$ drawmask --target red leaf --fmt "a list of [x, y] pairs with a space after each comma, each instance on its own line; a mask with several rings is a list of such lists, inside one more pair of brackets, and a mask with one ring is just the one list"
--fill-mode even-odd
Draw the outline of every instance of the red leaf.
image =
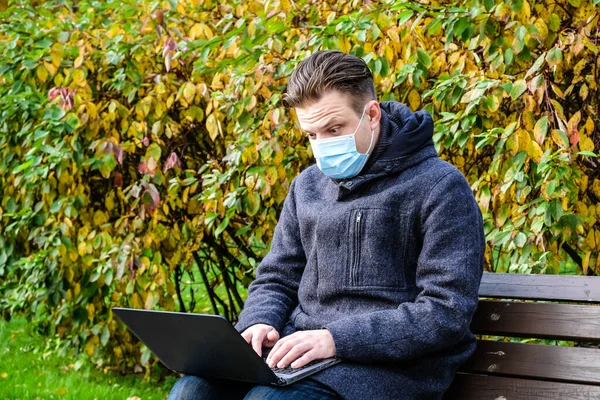
[[177, 42], [173, 39], [171, 37], [167, 37], [167, 38], [163, 46], [163, 58], [167, 56], [167, 54], [171, 53], [172, 52], [177, 48]]
[[146, 174], [147, 172], [146, 162], [144, 159], [138, 166], [138, 171], [143, 174]]
[[124, 153], [121, 147], [118, 145], [113, 144], [112, 150], [115, 158], [120, 165], [124, 164], [123, 163], [123, 159]]
[[123, 178], [121, 173], [120, 172], [116, 172], [115, 174], [114, 183], [115, 186], [122, 187], [123, 185]]
[[574, 146], [579, 142], [579, 134], [577, 130], [575, 129], [569, 138], [571, 145]]
[[59, 95], [59, 89], [56, 87], [55, 87], [51, 89], [50, 90], [48, 93], [48, 97], [49, 101], [51, 101]]
[[177, 155], [174, 151], [169, 156], [166, 162], [164, 167], [163, 172], [165, 172], [170, 169], [175, 165], [177, 165], [180, 169], [182, 165]]
[[142, 196], [143, 203], [146, 210], [151, 213], [158, 208], [160, 201], [160, 197], [158, 191], [154, 185], [150, 184], [145, 184], [146, 188]]

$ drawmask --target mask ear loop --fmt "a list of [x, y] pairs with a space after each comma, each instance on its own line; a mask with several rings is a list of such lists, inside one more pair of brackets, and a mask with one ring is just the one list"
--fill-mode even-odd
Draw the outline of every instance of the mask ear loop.
[[[373, 145], [374, 135], [374, 130], [372, 130], [371, 133], [372, 133], [371, 140], [369, 146], [369, 147], [366, 152], [365, 154], [369, 154], [369, 152], [371, 149], [372, 143]], [[369, 121], [371, 121], [371, 118], [369, 118]], [[366, 104], [365, 107], [366, 109]], [[363, 116], [364, 118], [364, 113]], [[362, 118], [361, 119], [362, 121]]]
[[374, 135], [374, 130], [372, 130], [372, 135], [370, 144], [368, 149], [367, 150], [366, 154], [369, 154], [369, 152], [371, 149], [372, 143], [373, 145]]

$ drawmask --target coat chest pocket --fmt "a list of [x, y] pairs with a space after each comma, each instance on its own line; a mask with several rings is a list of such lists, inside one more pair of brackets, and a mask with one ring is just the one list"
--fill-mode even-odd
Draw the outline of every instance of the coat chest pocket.
[[353, 210], [350, 216], [348, 241], [350, 250], [347, 284], [350, 288], [396, 290], [400, 291], [406, 289], [406, 281], [405, 276], [407, 247], [410, 242], [409, 237], [412, 233], [411, 224], [411, 215], [400, 213], [396, 210], [381, 208], [363, 208]]

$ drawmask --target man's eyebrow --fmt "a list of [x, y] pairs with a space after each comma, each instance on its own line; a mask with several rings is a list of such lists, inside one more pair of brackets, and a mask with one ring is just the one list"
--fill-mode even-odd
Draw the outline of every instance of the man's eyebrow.
[[[342, 123], [342, 121], [337, 117], [332, 117], [319, 127], [317, 128], [324, 130], [334, 124], [338, 123]], [[311, 134], [313, 133], [307, 130], [303, 130], [307, 133]]]

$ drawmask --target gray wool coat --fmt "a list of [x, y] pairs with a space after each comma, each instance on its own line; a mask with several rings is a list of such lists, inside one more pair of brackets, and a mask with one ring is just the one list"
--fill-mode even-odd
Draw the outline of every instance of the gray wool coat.
[[358, 177], [342, 180], [333, 179], [325, 175], [314, 165], [303, 171], [291, 184], [274, 235], [270, 250], [257, 269], [256, 278], [250, 286], [247, 300], [235, 327], [240, 333], [253, 324], [262, 323], [274, 326], [283, 337], [298, 330], [329, 329], [335, 343], [337, 356], [345, 361], [316, 374], [312, 378], [334, 389], [345, 399], [439, 399], [449, 386], [459, 365], [475, 350], [475, 338], [469, 327], [477, 302], [484, 261], [485, 239], [481, 212], [466, 179], [456, 167], [439, 158], [432, 141], [433, 125], [431, 116], [424, 110], [415, 113], [399, 102], [381, 102], [382, 114], [380, 138], [374, 152]]

